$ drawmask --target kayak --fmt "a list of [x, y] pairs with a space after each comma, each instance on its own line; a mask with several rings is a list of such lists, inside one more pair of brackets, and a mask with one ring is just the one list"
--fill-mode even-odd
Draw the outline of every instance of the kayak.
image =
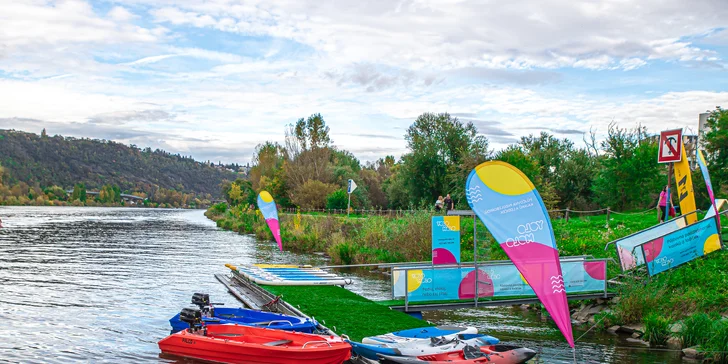
[[368, 344], [373, 344], [392, 343], [414, 341], [418, 341], [422, 339], [428, 340], [435, 337], [441, 337], [447, 340], [451, 340], [462, 334], [477, 334], [478, 332], [477, 328], [473, 327], [441, 326], [436, 326], [434, 327], [427, 327], [404, 330], [381, 335], [363, 338], [361, 343]]
[[323, 336], [231, 324], [205, 326], [195, 329], [187, 329], [170, 335], [158, 342], [160, 350], [165, 354], [223, 363], [258, 364], [294, 364], [299, 363], [322, 364], [340, 364], [349, 359], [351, 346], [338, 337], [332, 336]]
[[468, 345], [477, 347], [494, 345], [499, 343], [499, 339], [483, 334], [459, 334], [455, 339], [450, 340], [435, 338], [412, 341], [392, 343], [372, 344], [367, 344], [348, 341], [352, 348], [353, 353], [361, 357], [374, 360], [378, 360], [378, 354], [394, 356], [408, 356], [412, 357], [424, 355], [428, 355], [451, 352], [464, 349]]
[[[295, 331], [307, 333], [314, 333], [318, 325], [316, 321], [310, 319], [274, 313], [242, 308], [228, 308], [216, 307], [210, 301], [208, 294], [196, 293], [192, 296], [192, 304], [197, 305], [200, 310], [202, 318], [202, 323], [207, 325], [222, 324], [239, 324], [243, 325], [269, 328], [290, 331]], [[189, 328], [189, 324], [180, 319], [179, 313], [169, 320], [173, 333]]]
[[384, 355], [380, 354], [379, 356], [381, 364], [519, 364], [524, 363], [534, 357], [537, 353], [531, 349], [507, 345], [495, 345], [487, 347], [485, 346], [478, 348], [469, 346], [462, 350], [445, 353], [412, 357], [404, 357]]

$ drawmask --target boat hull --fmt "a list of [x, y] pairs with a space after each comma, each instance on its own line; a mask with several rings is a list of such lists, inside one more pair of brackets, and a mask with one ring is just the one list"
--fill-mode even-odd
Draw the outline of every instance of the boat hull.
[[[306, 333], [312, 333], [316, 330], [317, 324], [316, 322], [303, 318], [279, 314], [241, 308], [228, 308], [214, 307], [214, 317], [203, 317], [202, 320], [205, 325], [226, 324], [236, 324], [269, 328], [288, 331], [294, 331]], [[173, 333], [187, 329], [190, 325], [180, 320], [180, 313], [169, 320]]]
[[[297, 363], [340, 364], [350, 358], [350, 345], [332, 336], [324, 337], [316, 335], [289, 332], [238, 325], [213, 325], [207, 327], [208, 332], [207, 336], [184, 330], [169, 336], [158, 343], [161, 351], [165, 354], [223, 363], [260, 364], [293, 364]], [[265, 346], [266, 343], [274, 343], [281, 341], [290, 341], [281, 345]]]
[[386, 334], [363, 338], [361, 343], [368, 344], [397, 343], [421, 340], [428, 340], [434, 337], [443, 337], [449, 340], [453, 339], [462, 334], [477, 334], [478, 330], [474, 327], [435, 326], [437, 327], [427, 327], [405, 330]]

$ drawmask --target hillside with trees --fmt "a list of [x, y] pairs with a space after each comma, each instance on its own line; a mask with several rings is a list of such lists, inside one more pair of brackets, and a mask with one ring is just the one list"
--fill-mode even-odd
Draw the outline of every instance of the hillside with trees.
[[20, 198], [36, 199], [42, 193], [50, 200], [62, 200], [64, 192], [81, 184], [88, 190], [101, 191], [100, 202], [113, 202], [122, 193], [134, 194], [161, 203], [184, 205], [196, 198], [211, 200], [220, 197], [220, 185], [226, 180], [234, 180], [241, 175], [233, 172], [229, 166], [218, 166], [196, 161], [192, 158], [149, 148], [142, 149], [107, 140], [83, 139], [59, 136], [48, 136], [44, 130], [41, 135], [13, 130], [0, 130], [0, 162], [5, 195]]
[[[468, 208], [464, 192], [465, 181], [471, 170], [480, 163], [492, 159], [505, 161], [521, 169], [535, 184], [548, 207], [587, 210], [610, 207], [614, 211], [654, 208], [659, 193], [666, 180], [666, 166], [656, 163], [658, 130], [649, 131], [642, 127], [625, 128], [615, 123], [609, 125], [604, 139], [598, 142], [593, 134], [586, 136], [583, 148], [568, 139], [560, 139], [545, 132], [524, 137], [518, 142], [498, 151], [490, 150], [487, 138], [479, 134], [472, 122], [464, 122], [448, 114], [425, 113], [418, 117], [404, 135], [409, 151], [398, 160], [390, 156], [363, 165], [353, 154], [334, 146], [329, 134], [329, 129], [320, 113], [301, 119], [286, 128], [284, 145], [268, 142], [258, 145], [255, 152], [249, 181], [240, 181], [225, 185], [223, 193], [231, 204], [243, 203], [254, 204], [257, 191], [268, 190], [282, 207], [297, 207], [305, 209], [345, 209], [347, 201], [346, 188], [348, 178], [354, 179], [359, 186], [352, 195], [352, 209], [413, 209], [432, 208], [437, 197], [450, 194], [458, 208]], [[728, 152], [728, 111], [718, 108], [711, 113], [702, 139], [717, 196], [725, 196], [728, 177], [725, 172]], [[694, 176], [693, 181], [698, 207], [705, 209], [709, 203], [703, 178]]]

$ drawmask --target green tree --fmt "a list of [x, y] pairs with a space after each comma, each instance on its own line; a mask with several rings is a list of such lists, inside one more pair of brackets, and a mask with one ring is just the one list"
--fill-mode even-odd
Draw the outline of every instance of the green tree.
[[[487, 158], [487, 139], [479, 134], [475, 126], [470, 122], [464, 123], [446, 113], [439, 114], [425, 113], [418, 117], [408, 129], [405, 136], [409, 152], [402, 157], [403, 163], [401, 172], [407, 184], [406, 189], [410, 196], [410, 200], [416, 205], [423, 204], [431, 205], [438, 195], [444, 195], [450, 192], [456, 203], [464, 203], [464, 184], [468, 174], [460, 167], [468, 159], [470, 165], [476, 165]], [[457, 187], [462, 190], [453, 190]]]
[[644, 208], [654, 206], [656, 197], [665, 181], [661, 166], [657, 163], [656, 156], [658, 152], [657, 143], [647, 137], [646, 130], [641, 127], [630, 130], [620, 128], [613, 123], [609, 125], [607, 138], [600, 144], [605, 153], [601, 163], [601, 167], [592, 187], [595, 196], [595, 201], [602, 207], [610, 207], [618, 209]]
[[348, 204], [348, 195], [345, 190], [339, 189], [328, 195], [326, 199], [326, 209], [346, 209]]
[[726, 194], [728, 187], [728, 111], [718, 107], [710, 113], [706, 123], [706, 129], [703, 134], [704, 140], [711, 180], [716, 195], [721, 195]]
[[78, 200], [81, 202], [85, 203], [87, 198], [86, 193], [86, 188], [84, 183], [78, 183], [74, 185], [73, 193], [72, 191], [71, 201], [75, 201]]

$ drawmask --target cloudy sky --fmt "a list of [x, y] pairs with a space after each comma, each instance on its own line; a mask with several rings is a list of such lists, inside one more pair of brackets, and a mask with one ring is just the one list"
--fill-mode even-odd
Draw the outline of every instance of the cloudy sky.
[[282, 141], [284, 125], [320, 111], [330, 126], [333, 142], [364, 160], [405, 152], [404, 131], [423, 112], [447, 112], [473, 122], [497, 150], [527, 134], [544, 131], [579, 141], [591, 129], [603, 133], [611, 120], [629, 128], [641, 123], [652, 131], [675, 127], [697, 128], [698, 114], [719, 105], [728, 106], [728, 8], [723, 0], [610, 0], [598, 1], [546, 0], [473, 1], [449, 0], [313, 0], [130, 0], [106, 1], [0, 0], [0, 128], [15, 128], [39, 133], [43, 127], [51, 134], [110, 139], [222, 162], [248, 162], [255, 145], [266, 140]]

